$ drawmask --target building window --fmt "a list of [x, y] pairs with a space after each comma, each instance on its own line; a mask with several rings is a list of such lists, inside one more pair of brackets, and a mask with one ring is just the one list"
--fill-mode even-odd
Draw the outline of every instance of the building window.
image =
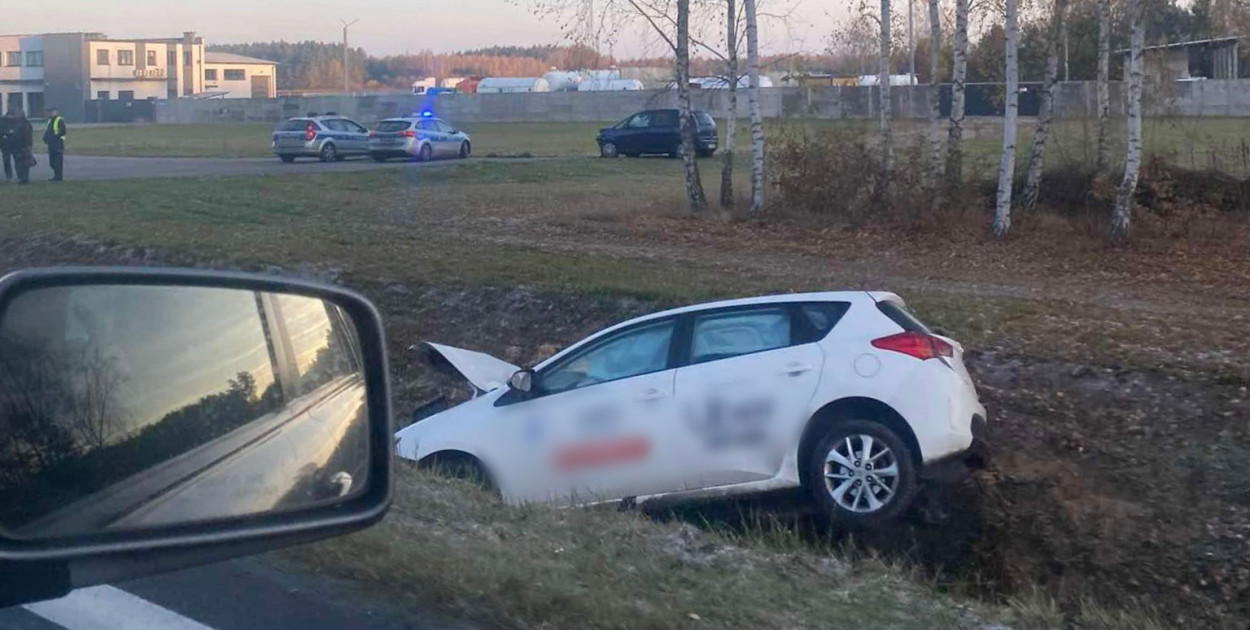
[[217, 69], [206, 69], [204, 72], [204, 77], [206, 81], [216, 81], [218, 77], [217, 76]]
[[106, 90], [102, 90], [97, 92], [97, 100], [109, 100], [110, 96], [110, 91]]
[[44, 94], [41, 92], [32, 92], [27, 94], [27, 108], [26, 112], [28, 116], [42, 116], [45, 110], [44, 99]]
[[134, 66], [134, 50], [118, 50], [117, 52], [118, 66]]
[[153, 67], [157, 66], [157, 54], [155, 50], [146, 50], [146, 65], [149, 67]]
[[183, 57], [183, 65], [190, 66], [192, 63], [192, 55], [190, 51], [184, 52]]
[[98, 49], [96, 56], [96, 65], [106, 66], [110, 65], [110, 61], [109, 50], [105, 49]]
[[6, 111], [22, 109], [24, 105], [23, 100], [23, 93], [19, 92], [12, 92], [7, 95]]
[[224, 80], [231, 81], [241, 81], [246, 79], [245, 70], [241, 69], [226, 69], [224, 72]]
[[133, 90], [119, 90], [118, 95], [118, 100], [123, 101], [134, 101], [134, 94], [135, 94]]
[[26, 51], [26, 67], [43, 67], [43, 51]]
[[6, 53], [6, 66], [13, 67], [20, 67], [21, 65], [22, 56], [20, 51], [11, 51]]

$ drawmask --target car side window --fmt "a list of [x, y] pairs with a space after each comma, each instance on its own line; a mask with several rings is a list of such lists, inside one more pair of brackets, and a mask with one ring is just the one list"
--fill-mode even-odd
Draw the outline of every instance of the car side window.
[[651, 114], [647, 112], [636, 114], [631, 120], [627, 126], [627, 127], [633, 129], [644, 129], [651, 126]]
[[545, 394], [552, 394], [615, 380], [661, 371], [668, 367], [671, 344], [676, 322], [671, 319], [630, 329], [597, 342], [565, 359], [540, 374], [539, 383], [540, 391]]
[[428, 132], [432, 132], [437, 131], [437, 127], [434, 121], [423, 120], [418, 123], [418, 128], [422, 131]]
[[444, 121], [438, 120], [440, 121], [435, 121], [437, 125], [440, 132], [447, 133], [454, 133], [454, 128], [448, 123]]
[[323, 125], [332, 131], [347, 131], [343, 121], [336, 119], [329, 120], [323, 121]]
[[783, 306], [732, 311], [696, 316], [692, 325], [690, 363], [700, 363], [779, 348], [791, 345], [792, 316], [789, 307]]
[[347, 130], [356, 133], [367, 133], [367, 129], [361, 125], [353, 121], [345, 120], [341, 122], [343, 122]]
[[656, 112], [653, 117], [651, 123], [651, 128], [673, 128], [678, 126], [678, 113], [675, 111], [668, 110]]

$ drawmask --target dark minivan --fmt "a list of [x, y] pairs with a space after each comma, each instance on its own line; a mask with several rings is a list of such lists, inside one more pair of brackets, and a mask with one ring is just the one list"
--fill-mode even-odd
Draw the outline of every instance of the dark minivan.
[[[680, 109], [659, 109], [639, 112], [610, 127], [600, 130], [597, 141], [602, 157], [615, 157], [622, 155], [631, 157], [643, 154], [665, 154], [676, 157], [680, 154], [681, 137], [680, 130]], [[704, 157], [711, 156], [717, 150], [718, 138], [716, 123], [706, 111], [695, 111], [694, 115], [697, 125], [695, 143], [697, 154]]]

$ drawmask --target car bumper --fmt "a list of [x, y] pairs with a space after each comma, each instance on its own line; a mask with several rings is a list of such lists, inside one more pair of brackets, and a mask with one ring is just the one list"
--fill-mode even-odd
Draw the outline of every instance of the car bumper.
[[987, 422], [983, 416], [973, 416], [970, 423], [972, 436], [972, 441], [968, 448], [926, 463], [923, 468], [922, 476], [925, 480], [938, 483], [957, 483], [970, 476], [973, 471], [986, 468], [991, 457], [987, 439]]
[[318, 156], [321, 148], [320, 143], [306, 143], [298, 145], [287, 144], [283, 145], [273, 145], [272, 150], [273, 154], [277, 156]]
[[386, 142], [374, 140], [368, 144], [368, 152], [372, 155], [386, 155], [390, 156], [409, 155], [416, 155], [418, 151], [416, 141], [412, 139], [407, 139], [402, 142], [396, 143]]

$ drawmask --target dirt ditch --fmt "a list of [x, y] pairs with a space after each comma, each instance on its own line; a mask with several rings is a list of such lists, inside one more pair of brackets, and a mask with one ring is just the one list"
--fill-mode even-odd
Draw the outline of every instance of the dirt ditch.
[[[1169, 370], [1129, 370], [994, 352], [970, 352], [967, 360], [991, 415], [991, 441], [995, 456], [991, 468], [941, 496], [944, 519], [912, 517], [890, 528], [854, 537], [854, 546], [919, 563], [952, 589], [998, 598], [1038, 587], [1071, 607], [1091, 598], [1104, 605], [1154, 608], [1170, 622], [1203, 627], [1244, 627], [1250, 616], [1250, 449], [1250, 396], [1243, 382]], [[404, 424], [410, 411], [439, 394], [457, 395], [457, 385], [430, 372], [409, 347], [425, 339], [480, 349], [519, 364], [530, 363], [604, 325], [664, 306], [626, 298], [547, 293], [516, 289], [413, 286], [381, 279], [361, 280], [333, 267], [267, 270], [346, 283], [373, 297], [386, 317], [394, 375], [397, 423]], [[17, 267], [72, 263], [219, 265], [165, 252], [119, 248], [81, 241], [0, 241], [0, 273]], [[689, 504], [659, 513], [717, 527], [736, 527], [766, 517], [824, 543], [805, 516], [802, 498], [792, 493], [762, 498]]]

